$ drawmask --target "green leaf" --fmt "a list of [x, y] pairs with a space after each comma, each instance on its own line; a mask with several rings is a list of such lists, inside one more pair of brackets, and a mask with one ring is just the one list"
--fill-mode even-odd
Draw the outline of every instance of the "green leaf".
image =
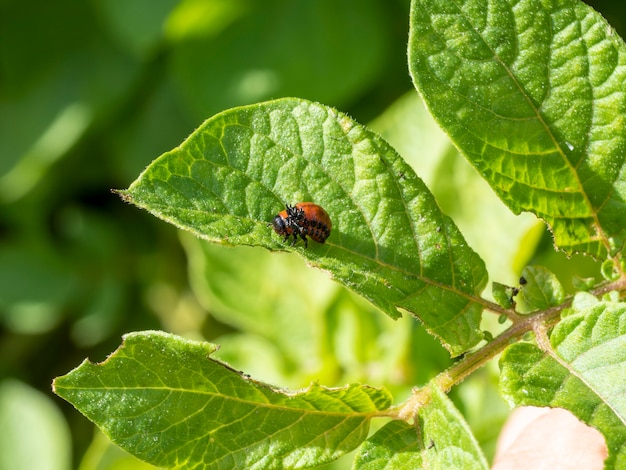
[[[277, 256], [267, 251], [244, 247], [226, 248], [205, 242], [185, 232], [180, 238], [187, 253], [190, 283], [198, 300], [218, 320], [239, 330], [256, 334], [269, 339], [272, 343], [304, 360], [309, 359], [318, 347], [319, 338], [311, 330], [323, 329], [319, 322], [320, 318], [336, 298], [339, 287], [320, 271], [307, 269], [301, 259], [293, 256]], [[254, 265], [254, 269], [246, 268]]]
[[367, 437], [370, 419], [390, 407], [391, 398], [388, 392], [363, 385], [350, 385], [343, 388], [329, 389], [314, 384], [304, 391], [292, 393], [270, 388], [210, 358], [217, 346], [207, 343], [194, 342], [160, 332], [140, 332], [126, 335], [122, 346], [100, 365], [86, 361], [68, 375], [55, 379], [54, 391], [69, 402], [96, 424], [116, 443], [133, 455], [154, 465], [170, 468], [224, 469], [241, 468], [303, 468], [328, 462], [353, 449]]
[[502, 284], [497, 282], [492, 282], [492, 294], [495, 301], [501, 306], [505, 308], [511, 308], [515, 306], [515, 302], [513, 298], [519, 292], [516, 288]]
[[118, 446], [112, 443], [110, 439], [100, 432], [96, 431], [93, 439], [83, 456], [80, 465], [76, 466], [77, 470], [160, 470], [159, 468], [142, 461], [131, 455], [123, 450]]
[[620, 273], [619, 268], [614, 259], [607, 259], [602, 263], [601, 268], [601, 272], [604, 278], [611, 281], [616, 281], [620, 277]]
[[[227, 111], [210, 118], [180, 146], [156, 159], [128, 190], [120, 192], [125, 199], [182, 228], [210, 241], [233, 244], [258, 245], [274, 250], [295, 250], [311, 264], [329, 272], [331, 276], [370, 301], [393, 318], [399, 317], [398, 306], [417, 315], [431, 332], [438, 336], [453, 354], [459, 354], [483, 338], [479, 327], [482, 306], [478, 298], [486, 283], [484, 264], [468, 246], [451, 220], [442, 213], [425, 185], [385, 141], [337, 111], [319, 104], [297, 99], [283, 99]], [[332, 234], [323, 246], [312, 242], [307, 249], [290, 247], [267, 226], [285, 204], [313, 200], [326, 209], [332, 220]]]
[[25, 384], [13, 379], [0, 381], [0, 427], [2, 434], [0, 441], [0, 469], [20, 469], [65, 470], [71, 468], [71, 455], [72, 445], [70, 431], [61, 412], [49, 397]]
[[388, 423], [362, 445], [352, 468], [361, 470], [423, 468], [460, 469], [488, 469], [487, 462], [463, 417], [446, 395], [434, 386], [431, 386], [431, 400], [419, 410], [419, 423], [416, 427], [401, 421], [395, 421]]
[[580, 309], [575, 302], [571, 312], [556, 326], [551, 336], [551, 342], [556, 351], [555, 356], [544, 353], [530, 343], [520, 343], [510, 346], [503, 354], [500, 360], [502, 370], [501, 387], [505, 396], [511, 405], [527, 405], [561, 407], [569, 410], [580, 419], [603, 433], [609, 448], [608, 468], [623, 468], [626, 464], [626, 401], [623, 391], [626, 386], [626, 304], [621, 303], [599, 302], [588, 306], [589, 296], [583, 296]]
[[422, 444], [418, 438], [416, 427], [404, 421], [395, 420], [388, 423], [362, 444], [356, 457], [352, 469], [357, 470], [387, 470], [407, 468], [420, 468], [425, 464], [421, 454], [422, 450]]
[[177, 90], [187, 108], [200, 120], [211, 113], [239, 105], [252, 103], [280, 96], [301, 96], [337, 104], [352, 102], [371, 87], [374, 82], [390, 71], [387, 67], [391, 41], [395, 35], [392, 24], [387, 20], [388, 9], [376, 0], [360, 0], [356, 15], [354, 3], [333, 1], [299, 2], [280, 0], [268, 2], [252, 2], [245, 0], [223, 0], [208, 2], [201, 0], [188, 0], [179, 4], [168, 22], [167, 31], [169, 37], [171, 73]]
[[574, 304], [572, 313], [563, 319], [554, 329], [550, 337], [552, 345], [556, 348], [559, 357], [566, 361], [573, 371], [608, 404], [624, 423], [626, 423], [626, 395], [624, 391], [626, 384], [626, 304], [621, 303], [599, 302], [595, 305], [581, 310]]
[[518, 297], [524, 304], [525, 309], [531, 311], [543, 310], [561, 304], [565, 298], [565, 293], [563, 288], [556, 276], [546, 268], [541, 266], [526, 266], [522, 272], [522, 278], [526, 282], [521, 285]]
[[597, 285], [597, 281], [595, 277], [586, 277], [574, 276], [572, 279], [572, 285], [576, 291], [589, 291]]
[[468, 425], [462, 415], [445, 393], [440, 390], [435, 386], [431, 385], [431, 399], [428, 404], [419, 411], [419, 422], [423, 435], [423, 444], [426, 449], [428, 467], [446, 469], [488, 469], [488, 464]]
[[[307, 269], [302, 259], [292, 254], [278, 254], [250, 247], [225, 247], [209, 243], [186, 232], [179, 232], [187, 255], [190, 283], [200, 304], [220, 322], [234, 327], [238, 332], [219, 336], [220, 349], [215, 357], [268, 383], [275, 383], [285, 387], [299, 388], [314, 380], [327, 385], [340, 385], [353, 382], [393, 384], [407, 388], [403, 390], [391, 389], [404, 397], [414, 383], [424, 383], [445, 365], [449, 356], [438, 341], [415, 322], [397, 322], [386, 316], [360, 297], [347, 291], [319, 270]], [[177, 324], [175, 313], [167, 310], [165, 321]], [[409, 367], [415, 357], [420, 357], [420, 368]], [[219, 335], [213, 326], [210, 333]]]
[[434, 116], [465, 155], [514, 212], [531, 211], [550, 225], [557, 246], [569, 253], [580, 251], [602, 258], [607, 252], [621, 250], [626, 233], [623, 221], [626, 216], [625, 193], [622, 171], [626, 149], [626, 92], [626, 47], [601, 16], [578, 0], [537, 1], [477, 0], [454, 3], [444, 0], [413, 0], [410, 20], [409, 65], [414, 82]]
[[435, 197], [443, 212], [452, 218], [469, 244], [484, 261], [490, 278], [512, 285], [519, 279], [519, 272], [534, 255], [537, 244], [546, 226], [530, 213], [515, 215], [502, 202], [487, 183], [458, 151], [448, 137], [434, 120], [417, 93], [412, 91], [397, 100], [369, 126], [391, 144], [420, 177]]

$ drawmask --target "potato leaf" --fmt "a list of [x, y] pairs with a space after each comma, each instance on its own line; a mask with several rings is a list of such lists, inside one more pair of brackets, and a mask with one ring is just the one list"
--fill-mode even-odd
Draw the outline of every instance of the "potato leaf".
[[556, 245], [569, 253], [580, 251], [601, 258], [622, 248], [626, 234], [623, 222], [626, 216], [623, 164], [626, 153], [626, 47], [623, 41], [597, 12], [578, 0], [537, 1], [475, 0], [452, 2], [445, 0], [413, 0], [410, 20], [409, 67], [415, 84], [433, 114], [464, 154], [514, 212], [529, 211], [546, 221], [554, 234]]
[[[295, 250], [311, 264], [327, 271], [332, 277], [366, 298], [393, 318], [399, 317], [398, 307], [414, 313], [456, 356], [475, 344], [483, 337], [479, 325], [483, 306], [479, 298], [487, 279], [484, 263], [467, 244], [452, 221], [441, 212], [429, 190], [393, 149], [378, 136], [332, 108], [299, 99], [283, 99], [225, 111], [209, 119], [181, 145], [155, 160], [128, 190], [119, 192], [125, 199], [178, 226], [212, 242], [263, 246], [272, 250]], [[310, 242], [306, 250], [301, 243], [293, 248], [267, 226], [288, 202], [313, 201], [326, 209], [332, 221], [332, 232], [324, 245]]]
[[140, 332], [125, 335], [123, 345], [100, 365], [86, 361], [70, 373], [55, 380], [54, 391], [100, 427], [115, 443], [137, 457], [159, 467], [208, 469], [259, 468], [303, 468], [331, 461], [359, 445], [367, 436], [371, 418], [389, 408], [392, 398], [386, 390], [355, 384], [333, 390], [316, 385], [296, 393], [288, 393], [257, 382], [209, 357], [217, 346], [188, 340], [160, 332]]
[[488, 469], [488, 464], [470, 429], [460, 412], [443, 392], [433, 385], [431, 389], [431, 400], [419, 410], [419, 421], [417, 425], [411, 425], [403, 421], [394, 421], [387, 424], [363, 444], [353, 466], [355, 470], [397, 470], [413, 468], [472, 469]]
[[570, 313], [555, 328], [550, 339], [555, 350], [554, 354], [546, 354], [530, 343], [520, 343], [510, 346], [503, 354], [500, 360], [502, 370], [501, 387], [506, 398], [514, 406], [525, 405], [561, 407], [569, 410], [586, 423], [598, 429], [605, 436], [609, 450], [607, 468], [623, 468], [626, 464], [626, 401], [624, 393], [626, 386], [626, 303], [598, 302], [587, 306], [589, 296], [585, 296], [585, 302], [575, 302]]

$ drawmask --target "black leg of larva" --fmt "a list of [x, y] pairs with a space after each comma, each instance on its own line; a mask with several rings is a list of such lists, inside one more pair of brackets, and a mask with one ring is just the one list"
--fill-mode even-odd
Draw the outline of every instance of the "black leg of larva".
[[299, 234], [304, 242], [304, 245], [306, 249], [308, 246], [308, 241], [306, 235], [303, 233]]

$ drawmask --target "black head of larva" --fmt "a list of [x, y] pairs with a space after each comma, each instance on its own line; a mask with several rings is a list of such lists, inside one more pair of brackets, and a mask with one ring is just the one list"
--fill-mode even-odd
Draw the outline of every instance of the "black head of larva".
[[330, 234], [332, 224], [330, 218], [325, 210], [320, 206], [311, 202], [303, 202], [293, 205], [295, 206], [286, 205], [286, 209], [277, 214], [273, 220], [272, 225], [275, 232], [284, 236], [284, 242], [291, 236], [293, 237], [292, 246], [296, 243], [299, 236], [304, 242], [306, 248], [308, 244], [307, 239], [307, 235], [316, 242], [324, 243]]
[[287, 233], [287, 220], [279, 215], [276, 215], [273, 220], [272, 223], [273, 228], [276, 233], [283, 235]]

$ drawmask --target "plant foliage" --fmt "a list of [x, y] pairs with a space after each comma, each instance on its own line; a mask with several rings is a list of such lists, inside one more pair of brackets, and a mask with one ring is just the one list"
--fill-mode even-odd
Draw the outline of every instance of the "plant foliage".
[[[292, 251], [396, 320], [404, 311], [414, 316], [455, 356], [464, 356], [396, 407], [385, 389], [356, 384], [332, 390], [316, 384], [296, 393], [262, 384], [211, 357], [217, 347], [155, 332], [128, 334], [120, 348], [101, 364], [86, 362], [54, 383], [56, 393], [68, 400], [125, 450], [155, 465], [174, 468], [303, 468], [326, 463], [361, 445], [353, 468], [487, 468], [487, 462], [459, 411], [444, 393], [500, 352], [501, 390], [511, 405], [563, 406], [603, 433], [609, 447], [608, 469], [626, 466], [626, 407], [623, 391], [626, 381], [626, 305], [619, 300], [626, 286], [622, 260], [626, 230], [625, 180], [626, 130], [626, 45], [599, 14], [577, 0], [539, 1], [475, 0], [454, 3], [443, 0], [413, 0], [410, 17], [409, 67], [415, 86], [434, 117], [459, 149], [513, 212], [529, 211], [545, 221], [553, 235], [556, 248], [569, 254], [582, 252], [605, 263], [606, 281], [585, 284], [586, 293], [569, 298], [555, 275], [540, 266], [526, 267], [519, 286], [494, 285], [495, 304], [487, 298], [487, 269], [450, 218], [443, 214], [428, 188], [385, 140], [335, 109], [303, 99], [286, 98], [230, 109], [208, 119], [182, 145], [158, 157], [127, 190], [119, 191], [123, 199], [196, 236], [219, 244], [259, 246], [272, 251]], [[325, 244], [287, 244], [268, 225], [285, 204], [312, 200], [326, 209], [334, 225]], [[507, 329], [495, 335], [481, 329], [484, 312], [508, 319]], [[375, 417], [395, 418], [368, 438], [370, 422]]]

